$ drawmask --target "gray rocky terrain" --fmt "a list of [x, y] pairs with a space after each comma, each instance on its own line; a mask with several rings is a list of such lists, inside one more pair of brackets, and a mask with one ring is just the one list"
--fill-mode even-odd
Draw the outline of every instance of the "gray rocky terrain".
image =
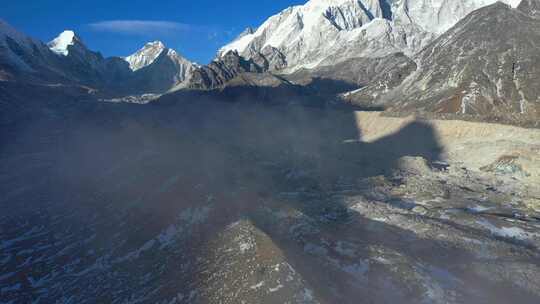
[[[0, 287], [3, 303], [53, 302], [104, 303], [358, 303], [358, 299], [370, 303], [537, 303], [539, 299], [540, 194], [537, 186], [540, 178], [540, 131], [493, 124], [383, 117], [377, 112], [358, 112], [341, 108], [274, 105], [181, 97], [162, 99], [147, 105], [101, 103], [81, 97], [88, 96], [81, 88], [44, 88], [9, 88], [10, 92], [21, 90], [8, 100], [3, 95], [1, 117], [1, 217]], [[22, 93], [41, 91], [47, 99], [32, 101]]]

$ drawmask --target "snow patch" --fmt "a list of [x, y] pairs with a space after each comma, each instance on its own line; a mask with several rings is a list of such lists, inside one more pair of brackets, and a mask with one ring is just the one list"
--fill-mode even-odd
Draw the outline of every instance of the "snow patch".
[[522, 229], [518, 227], [503, 227], [499, 228], [494, 225], [486, 220], [481, 220], [476, 222], [487, 229], [494, 235], [499, 237], [512, 238], [519, 240], [525, 240], [530, 239], [531, 235]]
[[273, 288], [269, 288], [268, 291], [271, 293], [275, 292], [283, 288], [284, 286], [282, 284], [278, 284], [277, 286]]
[[474, 206], [469, 208], [467, 208], [471, 211], [475, 213], [479, 213], [487, 211], [492, 209], [491, 207], [487, 207], [479, 205]]
[[265, 285], [265, 281], [262, 281], [258, 283], [249, 287], [251, 288], [249, 289], [256, 290], [264, 286]]

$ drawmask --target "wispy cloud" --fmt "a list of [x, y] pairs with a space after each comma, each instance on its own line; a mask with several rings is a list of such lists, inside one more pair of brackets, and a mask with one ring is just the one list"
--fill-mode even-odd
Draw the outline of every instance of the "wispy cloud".
[[106, 21], [103, 21], [87, 24], [90, 29], [95, 31], [106, 32], [130, 35], [161, 35], [174, 34], [187, 33], [200, 30], [200, 28], [193, 25], [169, 21], [134, 20], [110, 20]]
[[162, 20], [105, 20], [84, 25], [84, 29], [96, 42], [103, 41], [104, 44], [109, 45], [108, 41], [115, 41], [113, 48], [119, 49], [126, 54], [140, 47], [140, 43], [145, 41], [158, 40], [162, 41], [169, 47], [175, 49], [187, 57], [200, 62], [208, 62], [214, 57], [216, 52], [219, 48], [233, 39], [236, 35], [237, 30], [233, 28], [225, 28], [219, 25], [211, 25], [191, 24]]

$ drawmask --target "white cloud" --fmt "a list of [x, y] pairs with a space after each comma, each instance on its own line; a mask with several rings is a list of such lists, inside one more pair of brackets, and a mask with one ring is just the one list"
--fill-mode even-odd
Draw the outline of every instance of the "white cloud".
[[111, 20], [107, 21], [104, 21], [88, 24], [89, 28], [95, 31], [117, 33], [131, 35], [159, 35], [174, 34], [190, 32], [197, 29], [197, 28], [191, 25], [176, 22], [166, 21], [135, 20], [134, 20]]

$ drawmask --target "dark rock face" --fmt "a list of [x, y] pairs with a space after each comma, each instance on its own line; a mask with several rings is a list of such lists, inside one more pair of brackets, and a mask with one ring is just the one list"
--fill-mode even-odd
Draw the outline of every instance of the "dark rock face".
[[384, 102], [390, 106], [390, 111], [449, 113], [462, 115], [488, 116], [495, 120], [506, 120], [512, 122], [536, 121], [540, 112], [540, 89], [537, 85], [540, 81], [540, 53], [538, 49], [540, 42], [540, 21], [523, 13], [524, 7], [531, 8], [539, 2], [526, 2], [517, 10], [500, 3], [473, 12], [420, 53], [416, 58], [420, 68], [397, 89], [384, 97]]
[[106, 58], [103, 64], [103, 68], [106, 72], [104, 79], [107, 83], [112, 84], [121, 82], [128, 78], [131, 73], [131, 71], [129, 67], [129, 63], [119, 57], [109, 57], [111, 58]]
[[[415, 71], [417, 67], [414, 61], [413, 61], [402, 53], [396, 53], [384, 57], [376, 58], [358, 58], [350, 59], [335, 65], [329, 65], [310, 70], [300, 70], [286, 77], [296, 83], [311, 86], [317, 86], [322, 90], [329, 92], [340, 93], [352, 91], [345, 96], [348, 102], [359, 105], [372, 105], [377, 97], [400, 85], [405, 78]], [[322, 87], [326, 82], [327, 88]]]
[[98, 52], [91, 51], [87, 48], [79, 37], [75, 35], [73, 45], [68, 46], [68, 54], [65, 56], [59, 55], [55, 55], [60, 69], [73, 80], [78, 83], [92, 86], [98, 88], [102, 88], [115, 85], [119, 81], [129, 75], [129, 66], [120, 62], [121, 58], [114, 58], [106, 59]]
[[[241, 72], [236, 75], [222, 84], [215, 87], [203, 87], [182, 89], [165, 95], [153, 102], [158, 103], [176, 103], [180, 100], [193, 100], [234, 103], [251, 104], [298, 105], [305, 105], [313, 107], [323, 107], [332, 105], [328, 100], [309, 87], [298, 85], [290, 82], [286, 79], [268, 72]], [[196, 70], [195, 75], [202, 75], [196, 73], [201, 72]]]
[[195, 70], [192, 75], [187, 87], [193, 89], [211, 89], [220, 87], [230, 80], [242, 73], [251, 72], [258, 73], [264, 71], [261, 67], [251, 60], [247, 60], [242, 57], [236, 52], [230, 52], [220, 58], [215, 60], [206, 66], [203, 66]]
[[[9, 35], [0, 34], [0, 68], [3, 75], [9, 75], [14, 80], [43, 82], [48, 81], [52, 82], [57, 81], [68, 81], [68, 77], [62, 72], [55, 54], [49, 51], [48, 47], [42, 43], [29, 38], [13, 37]], [[13, 30], [0, 20], [0, 29], [9, 33]]]
[[385, 104], [380, 102], [380, 97], [383, 96], [403, 83], [406, 78], [417, 70], [417, 64], [405, 55], [397, 53], [380, 59], [379, 64], [376, 64], [372, 78], [367, 80], [363, 86], [359, 89], [342, 95], [342, 98], [347, 102], [356, 105], [366, 107], [379, 107], [384, 108]]
[[287, 67], [287, 63], [285, 55], [280, 51], [276, 48], [271, 46], [266, 46], [268, 47], [263, 48], [261, 52], [255, 53], [251, 58], [254, 62], [265, 70], [279, 71]]

